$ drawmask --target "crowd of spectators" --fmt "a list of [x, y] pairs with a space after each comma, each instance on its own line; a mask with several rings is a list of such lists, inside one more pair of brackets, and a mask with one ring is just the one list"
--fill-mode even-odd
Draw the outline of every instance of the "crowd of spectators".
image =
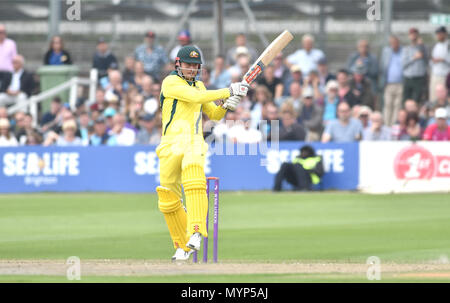
[[[450, 44], [446, 27], [436, 29], [436, 43], [430, 47], [425, 45], [417, 28], [410, 28], [407, 42], [393, 35], [378, 57], [371, 51], [369, 41], [363, 38], [357, 42], [355, 51], [350, 54], [346, 64], [334, 72], [330, 71], [326, 53], [315, 47], [314, 37], [308, 34], [302, 35], [300, 48], [291, 54], [280, 53], [253, 84], [252, 88], [234, 112], [229, 111], [221, 122], [213, 122], [203, 115], [204, 134], [210, 141], [244, 143], [253, 143], [277, 138], [281, 141], [285, 140], [335, 142], [349, 142], [361, 140], [419, 140], [450, 141]], [[145, 32], [143, 44], [136, 46], [134, 53], [123, 58], [123, 65], [113, 53], [105, 39], [100, 38], [93, 53], [92, 66], [98, 70], [98, 86], [93, 103], [79, 97], [75, 110], [70, 108], [67, 101], [55, 96], [51, 102], [50, 110], [40, 114], [38, 125], [34, 125], [30, 114], [21, 110], [8, 116], [8, 107], [19, 102], [27, 102], [36, 85], [30, 72], [26, 68], [25, 58], [19, 54], [15, 42], [7, 36], [7, 28], [0, 24], [0, 146], [37, 145], [51, 145], [64, 146], [158, 144], [161, 137], [161, 111], [159, 101], [162, 80], [173, 68], [174, 57], [182, 46], [194, 43], [188, 30], [182, 30], [178, 36], [178, 45], [168, 51], [158, 44], [156, 34], [151, 31]], [[244, 34], [239, 34], [227, 52], [212, 59], [212, 66], [202, 65], [201, 79], [208, 89], [222, 88], [240, 80], [259, 53], [248, 42]], [[51, 39], [48, 51], [43, 56], [44, 65], [76, 64], [71, 58], [70, 49], [66, 49], [62, 37], [56, 36]]]

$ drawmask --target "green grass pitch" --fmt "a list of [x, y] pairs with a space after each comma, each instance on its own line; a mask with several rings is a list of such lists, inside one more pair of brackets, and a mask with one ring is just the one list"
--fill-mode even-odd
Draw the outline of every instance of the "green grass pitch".
[[[219, 261], [225, 263], [284, 263], [295, 262], [312, 263], [331, 262], [347, 264], [359, 263], [364, 264], [369, 256], [378, 256], [383, 263], [407, 264], [427, 264], [446, 263], [450, 254], [450, 194], [418, 194], [372, 195], [329, 192], [314, 193], [220, 192]], [[61, 194], [47, 193], [40, 194], [0, 195], [0, 260], [64, 260], [71, 256], [78, 256], [82, 260], [107, 259], [156, 261], [169, 260], [174, 252], [162, 214], [158, 211], [156, 194], [115, 194], [105, 193]], [[337, 272], [325, 274], [313, 273], [256, 274], [166, 275], [136, 276], [83, 276], [82, 282], [112, 281], [117, 282], [228, 282], [300, 282], [367, 281], [365, 274], [344, 274]], [[27, 281], [36, 282], [67, 281], [65, 276], [2, 274], [0, 282]], [[402, 277], [387, 274], [385, 281], [450, 281], [449, 270], [434, 278]]]

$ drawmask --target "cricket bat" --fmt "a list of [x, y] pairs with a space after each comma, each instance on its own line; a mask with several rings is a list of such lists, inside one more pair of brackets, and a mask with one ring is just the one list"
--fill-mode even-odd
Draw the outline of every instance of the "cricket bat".
[[269, 65], [278, 53], [284, 49], [293, 39], [293, 35], [288, 31], [284, 30], [264, 51], [256, 61], [250, 68], [247, 72], [243, 78], [244, 83], [250, 84], [254, 81], [259, 74], [261, 74], [265, 66]]

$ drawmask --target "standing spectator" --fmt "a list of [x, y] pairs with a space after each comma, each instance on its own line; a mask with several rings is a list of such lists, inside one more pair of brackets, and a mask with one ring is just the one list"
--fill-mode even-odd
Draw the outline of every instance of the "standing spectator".
[[406, 122], [407, 114], [406, 110], [402, 109], [400, 109], [397, 116], [396, 123], [392, 126], [391, 131], [392, 129], [392, 139], [397, 140], [403, 140], [408, 136], [406, 130]]
[[350, 86], [354, 96], [358, 99], [358, 104], [364, 105], [370, 107], [371, 109], [375, 109], [375, 97], [373, 93], [371, 81], [366, 78], [365, 73], [366, 75], [365, 67], [361, 65], [356, 65], [353, 71], [353, 76], [350, 82]]
[[359, 104], [359, 99], [354, 95], [350, 85], [350, 79], [348, 71], [344, 69], [342, 69], [338, 71], [337, 76], [338, 88], [338, 92], [339, 102], [346, 102], [352, 107], [357, 104]]
[[370, 53], [369, 42], [365, 39], [360, 39], [357, 44], [357, 50], [349, 56], [347, 63], [347, 69], [354, 71], [358, 66], [362, 66], [365, 73], [364, 74], [371, 82], [373, 90], [375, 92], [377, 85], [378, 68], [378, 64], [375, 56]]
[[281, 97], [282, 95], [283, 89], [283, 85], [280, 79], [276, 78], [274, 74], [274, 69], [273, 65], [267, 65], [264, 70], [261, 78], [260, 76], [257, 81], [259, 85], [262, 85], [267, 87], [271, 93], [275, 101]]
[[128, 146], [133, 145], [135, 141], [135, 137], [136, 135], [134, 131], [132, 129], [125, 127], [126, 120], [124, 116], [120, 113], [116, 113], [113, 118], [113, 126], [109, 134], [111, 135], [115, 135], [117, 140], [117, 145]]
[[383, 124], [383, 118], [381, 113], [376, 111], [372, 113], [370, 117], [371, 123], [370, 127], [367, 127], [363, 132], [363, 140], [374, 141], [387, 141], [391, 140], [391, 132], [390, 128], [384, 125]]
[[322, 136], [322, 143], [333, 142], [353, 142], [358, 141], [361, 139], [363, 128], [360, 121], [351, 117], [351, 112], [349, 103], [342, 102], [338, 104], [338, 109], [337, 113], [338, 119], [330, 121], [327, 125], [324, 132]]
[[211, 73], [211, 78], [210, 80], [213, 86], [220, 88], [223, 87], [228, 87], [231, 83], [231, 76], [230, 72], [226, 69], [225, 64], [225, 57], [222, 55], [217, 55], [214, 61], [214, 68]]
[[325, 126], [328, 122], [333, 120], [337, 118], [337, 106], [339, 102], [338, 91], [338, 84], [336, 80], [331, 80], [327, 83], [326, 88], [326, 94], [324, 98], [323, 115], [323, 123]]
[[113, 146], [117, 145], [116, 137], [113, 135], [108, 134], [107, 129], [107, 128], [104, 117], [100, 116], [95, 120], [94, 127], [94, 132], [91, 136], [89, 141], [89, 145], [96, 146], [105, 145], [109, 146]]
[[328, 81], [337, 79], [336, 78], [335, 74], [330, 73], [328, 67], [327, 60], [324, 56], [324, 58], [320, 59], [317, 64], [317, 69], [319, 81], [319, 87], [321, 91], [321, 93], [325, 94], [326, 92], [326, 86], [328, 82]]
[[155, 116], [150, 114], [144, 114], [139, 117], [139, 125], [140, 127], [138, 132], [136, 136], [136, 144], [137, 144], [145, 145], [150, 144], [155, 142], [151, 142], [152, 138], [156, 136], [157, 134], [157, 130], [155, 126]]
[[322, 119], [323, 113], [321, 107], [314, 103], [313, 94], [313, 90], [309, 87], [304, 87], [302, 95], [302, 103], [299, 110], [298, 115], [298, 121], [304, 126], [307, 131], [306, 137], [306, 141], [310, 142], [313, 141], [319, 141], [322, 130]]
[[438, 108], [435, 112], [435, 120], [436, 122], [428, 126], [425, 131], [423, 135], [423, 140], [436, 141], [450, 141], [450, 126], [447, 122], [447, 116], [448, 114], [446, 108]]
[[0, 106], [5, 105], [9, 105], [18, 103], [27, 99], [32, 93], [34, 86], [34, 82], [32, 74], [28, 72], [24, 69], [24, 57], [20, 55], [13, 56], [13, 71], [6, 80], [6, 86], [7, 88], [6, 93], [0, 93]]
[[7, 38], [7, 33], [6, 28], [4, 24], [0, 24], [0, 72], [5, 71], [9, 72], [13, 72], [13, 67], [12, 63], [13, 59], [17, 54], [17, 47], [15, 41], [11, 39]]
[[320, 60], [325, 57], [325, 55], [322, 50], [314, 48], [314, 37], [306, 33], [302, 38], [302, 49], [300, 49], [295, 52], [287, 57], [286, 61], [286, 65], [290, 67], [293, 65], [298, 65], [303, 75], [304, 76], [308, 76], [311, 70], [317, 70], [317, 65]]
[[135, 53], [135, 59], [144, 63], [144, 69], [146, 73], [150, 75], [155, 79], [159, 80], [161, 76], [161, 73], [164, 67], [164, 65], [168, 63], [168, 59], [165, 50], [160, 46], [155, 43], [155, 33], [149, 30], [145, 35], [144, 43], [136, 48]]
[[381, 75], [380, 79], [381, 85], [384, 89], [384, 101], [383, 112], [384, 120], [387, 126], [393, 125], [400, 109], [402, 105], [403, 89], [403, 79], [402, 75], [403, 71], [402, 58], [402, 49], [399, 40], [396, 36], [391, 36], [389, 39], [390, 46], [383, 49], [381, 60]]
[[0, 120], [0, 147], [5, 147], [18, 146], [18, 143], [16, 138], [10, 131], [10, 123], [8, 119], [2, 118]]
[[236, 36], [235, 41], [235, 46], [229, 49], [226, 56], [226, 63], [229, 67], [234, 65], [237, 64], [237, 50], [240, 48], [245, 47], [248, 51], [249, 56], [249, 60], [252, 62], [257, 59], [257, 53], [255, 49], [247, 44], [247, 39], [245, 33], [241, 33]]
[[50, 42], [49, 48], [44, 57], [44, 65], [69, 65], [73, 64], [69, 52], [64, 49], [64, 44], [62, 38], [59, 36], [53, 36]]
[[420, 38], [418, 29], [412, 27], [409, 31], [409, 37], [411, 44], [404, 47], [402, 53], [403, 75], [403, 101], [409, 99], [413, 99], [420, 103], [421, 103], [423, 94], [426, 86], [427, 56], [426, 49], [421, 38]]
[[119, 67], [118, 62], [116, 58], [109, 48], [109, 45], [103, 37], [98, 40], [96, 53], [94, 54], [93, 61], [93, 68], [98, 69], [98, 77], [99, 79], [107, 75], [107, 70], [111, 68], [114, 69], [118, 69]]
[[297, 122], [296, 117], [296, 112], [294, 108], [288, 103], [284, 103], [281, 107], [281, 118], [279, 130], [279, 141], [304, 141], [306, 137], [305, 129], [302, 125]]
[[447, 76], [450, 72], [450, 44], [447, 32], [446, 27], [442, 26], [436, 30], [436, 36], [437, 42], [433, 48], [431, 55], [430, 61], [431, 69], [429, 91], [430, 96], [429, 100], [435, 100], [436, 97], [435, 92], [436, 85], [441, 84], [445, 84]]

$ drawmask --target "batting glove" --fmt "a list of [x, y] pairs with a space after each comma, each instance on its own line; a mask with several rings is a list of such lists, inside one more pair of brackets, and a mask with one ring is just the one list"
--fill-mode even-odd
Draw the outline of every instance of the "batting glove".
[[229, 88], [230, 92], [230, 96], [246, 96], [249, 88], [249, 85], [246, 83], [240, 82], [238, 83], [232, 83]]
[[242, 97], [238, 96], [232, 96], [225, 100], [225, 101], [222, 106], [227, 109], [233, 111], [234, 111], [240, 102]]

